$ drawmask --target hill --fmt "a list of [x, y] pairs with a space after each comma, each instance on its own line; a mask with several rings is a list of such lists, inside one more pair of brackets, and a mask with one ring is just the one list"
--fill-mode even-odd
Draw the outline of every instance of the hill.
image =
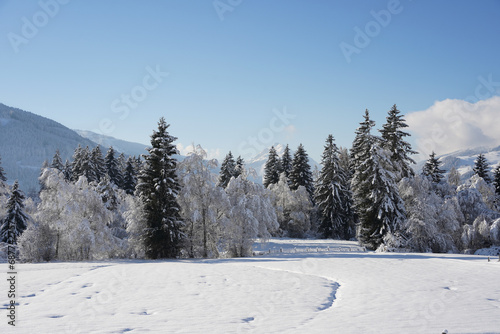
[[[55, 151], [59, 149], [63, 161], [71, 159], [75, 149], [79, 144], [83, 147], [88, 146], [92, 148], [98, 145], [111, 143], [116, 144], [117, 152], [123, 152], [128, 155], [136, 155], [144, 152], [144, 145], [117, 140], [111, 137], [99, 138], [97, 134], [93, 137], [98, 143], [82, 136], [75, 131], [55, 121], [18, 108], [10, 107], [0, 103], [0, 151], [1, 163], [10, 184], [19, 179], [20, 186], [26, 193], [37, 191], [39, 187], [38, 178], [42, 164], [46, 160], [51, 161]], [[102, 145], [104, 153], [109, 146]], [[138, 148], [142, 146], [142, 151]], [[86, 133], [90, 138], [90, 134]]]

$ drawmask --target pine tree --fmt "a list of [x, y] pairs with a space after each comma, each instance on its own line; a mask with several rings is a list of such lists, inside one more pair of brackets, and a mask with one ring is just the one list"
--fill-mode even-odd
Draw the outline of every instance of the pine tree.
[[108, 150], [104, 159], [107, 173], [109, 177], [111, 182], [113, 182], [116, 186], [121, 187], [123, 182], [123, 176], [121, 172], [121, 169], [119, 168], [118, 161], [115, 157], [115, 151], [112, 146], [108, 149]]
[[64, 175], [66, 181], [70, 181], [72, 178], [73, 173], [72, 172], [72, 167], [69, 161], [67, 160], [66, 159], [63, 171], [63, 175]]
[[75, 151], [73, 156], [72, 171], [72, 180], [76, 182], [80, 176], [85, 176], [88, 182], [97, 181], [97, 177], [96, 172], [92, 164], [92, 159], [90, 150], [88, 146], [83, 148], [79, 145]]
[[371, 130], [375, 125], [374, 121], [370, 120], [369, 112], [366, 108], [364, 117], [364, 121], [360, 123], [360, 127], [356, 130], [355, 134], [356, 134], [351, 150], [351, 156], [350, 160], [351, 166], [351, 170], [355, 171], [359, 169], [361, 165], [368, 157], [371, 146], [376, 139], [377, 138], [370, 134]]
[[500, 195], [500, 164], [495, 168], [494, 173], [494, 181], [493, 181], [495, 188], [495, 192], [499, 197]]
[[128, 194], [133, 195], [134, 193], [137, 182], [137, 176], [136, 171], [134, 166], [134, 162], [133, 158], [129, 157], [127, 160], [126, 165], [123, 181], [123, 190]]
[[29, 217], [24, 211], [24, 202], [25, 196], [19, 188], [18, 180], [16, 180], [12, 188], [11, 195], [7, 203], [7, 216], [3, 220], [0, 230], [0, 241], [13, 245], [17, 244], [18, 237], [26, 230]]
[[370, 249], [375, 249], [382, 244], [384, 236], [390, 233], [396, 235], [400, 230], [406, 218], [406, 214], [403, 202], [399, 194], [397, 186], [395, 182], [395, 176], [392, 171], [393, 165], [390, 157], [390, 153], [380, 147], [377, 141], [375, 141], [369, 152], [368, 157], [361, 165], [360, 171], [356, 170], [353, 180], [353, 190], [356, 210], [359, 217], [358, 240], [365, 246]]
[[176, 173], [177, 161], [172, 157], [179, 152], [173, 143], [177, 138], [170, 135], [167, 130], [169, 126], [162, 117], [159, 121], [157, 131], [153, 131], [151, 138], [151, 148], [147, 148], [148, 154], [144, 155], [145, 163], [140, 173], [137, 188], [137, 192], [143, 202], [147, 227], [143, 238], [146, 256], [151, 259], [164, 258], [174, 258], [178, 256], [181, 248], [183, 223], [180, 218], [179, 211], [179, 206], [176, 199], [180, 189]]
[[219, 175], [219, 179], [217, 185], [223, 188], [226, 188], [230, 181], [232, 177], [234, 177], [236, 173], [236, 164], [234, 160], [233, 156], [231, 152], [229, 152], [226, 156], [221, 165], [221, 167]]
[[480, 177], [484, 179], [487, 183], [490, 183], [491, 181], [489, 174], [489, 165], [487, 160], [484, 156], [483, 154], [479, 154], [479, 155], [475, 162], [474, 169], [473, 167], [474, 174], [476, 174]]
[[267, 161], [264, 167], [264, 177], [263, 184], [265, 188], [268, 188], [270, 184], [275, 184], [279, 181], [280, 173], [280, 160], [275, 148], [272, 146], [269, 152], [269, 156]]
[[50, 167], [58, 170], [62, 172], [64, 170], [64, 166], [61, 159], [59, 150], [57, 149], [55, 154], [54, 154], [52, 162], [50, 166]]
[[236, 178], [243, 174], [244, 168], [244, 159], [240, 156], [239, 155], [236, 161], [235, 173], [234, 177]]
[[439, 184], [444, 177], [444, 175], [445, 171], [439, 168], [439, 167], [441, 163], [435, 156], [435, 152], [432, 152], [429, 158], [426, 163], [423, 167], [422, 174], [426, 176], [431, 178], [432, 182], [436, 184]]
[[309, 194], [312, 202], [314, 203], [314, 186], [311, 169], [308, 156], [302, 144], [300, 144], [297, 150], [294, 155], [292, 163], [292, 169], [290, 173], [290, 183], [291, 181], [290, 190], [297, 190], [300, 186], [304, 186]]
[[408, 127], [403, 116], [397, 108], [395, 103], [391, 109], [389, 110], [386, 123], [380, 131], [382, 136], [382, 147], [391, 153], [391, 159], [395, 165], [396, 178], [396, 182], [399, 182], [402, 178], [414, 176], [414, 172], [410, 166], [411, 163], [415, 164], [415, 161], [409, 157], [411, 154], [415, 154], [418, 152], [413, 151], [410, 144], [404, 140], [404, 137], [409, 136], [409, 134], [400, 130], [400, 129]]
[[94, 180], [98, 182], [103, 178], [104, 178], [107, 173], [107, 171], [102, 152], [99, 145], [97, 145], [91, 152], [91, 158], [90, 156], [91, 164], [91, 168], [93, 169], [95, 176], [96, 180]]
[[326, 141], [326, 145], [322, 157], [322, 167], [317, 184], [315, 194], [315, 200], [318, 206], [321, 221], [320, 230], [325, 238], [334, 238], [347, 240], [354, 236], [353, 221], [353, 214], [351, 208], [351, 196], [348, 185], [348, 177], [346, 171], [340, 166], [339, 151], [332, 135], [329, 135]]
[[287, 144], [286, 146], [281, 159], [281, 167], [280, 174], [285, 173], [286, 178], [289, 180], [291, 169], [292, 171], [292, 159], [289, 147]]

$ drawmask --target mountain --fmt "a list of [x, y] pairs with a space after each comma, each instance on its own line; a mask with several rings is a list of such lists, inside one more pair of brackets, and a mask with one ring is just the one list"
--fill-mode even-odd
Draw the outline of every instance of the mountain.
[[442, 163], [441, 168], [448, 171], [453, 167], [457, 169], [462, 176], [462, 179], [466, 179], [473, 175], [473, 171], [472, 169], [477, 158], [479, 154], [483, 153], [489, 164], [491, 171], [495, 167], [500, 163], [500, 146], [491, 148], [483, 147], [474, 148], [458, 151], [448, 154], [440, 156], [439, 159]]
[[111, 146], [117, 151], [125, 153], [129, 155], [139, 156], [147, 153], [145, 149], [147, 147], [146, 145], [133, 142], [130, 142], [114, 138], [114, 137], [98, 134], [94, 132], [90, 131], [82, 130], [73, 130], [81, 136], [88, 139], [97, 144], [107, 149]]
[[[42, 164], [46, 160], [50, 161], [58, 148], [63, 161], [71, 159], [75, 149], [79, 144], [83, 147], [88, 146], [92, 148], [99, 145], [93, 141], [80, 135], [76, 132], [53, 120], [16, 108], [10, 107], [0, 103], [0, 150], [1, 164], [5, 171], [9, 184], [18, 179], [21, 188], [26, 192], [37, 191], [39, 187], [38, 178]], [[140, 153], [144, 153], [144, 145], [129, 143], [108, 137], [102, 140], [103, 143], [115, 143], [118, 152], [118, 147], [122, 148], [124, 153], [128, 155], [139, 155], [139, 146], [143, 147]], [[104, 153], [108, 146], [103, 146]]]
[[[500, 146], [495, 147], [479, 147], [470, 149], [466, 149], [457, 151], [439, 156], [437, 157], [441, 163], [440, 168], [448, 172], [454, 166], [460, 174], [463, 180], [470, 178], [473, 174], [473, 166], [479, 154], [483, 153], [487, 160], [492, 171], [500, 162]], [[426, 161], [419, 161], [414, 169], [417, 174], [420, 174]]]

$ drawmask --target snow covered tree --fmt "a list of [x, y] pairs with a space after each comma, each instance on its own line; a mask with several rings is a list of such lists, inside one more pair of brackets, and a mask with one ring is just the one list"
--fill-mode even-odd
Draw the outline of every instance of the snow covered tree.
[[121, 187], [123, 182], [123, 176], [121, 172], [121, 169], [115, 156], [115, 151], [111, 145], [108, 150], [104, 159], [107, 174], [109, 177], [111, 182], [112, 182], [119, 187]]
[[393, 166], [390, 153], [380, 147], [375, 140], [373, 145], [369, 151], [368, 155], [368, 159], [361, 163], [359, 170], [356, 170], [352, 181], [353, 192], [356, 210], [359, 217], [358, 239], [363, 245], [370, 249], [376, 249], [382, 244], [384, 236], [388, 233], [395, 233], [400, 230], [406, 218], [404, 204], [399, 194], [397, 186], [395, 182], [395, 176], [392, 170]]
[[250, 256], [253, 242], [253, 238], [257, 238], [268, 239], [279, 227], [275, 210], [271, 203], [270, 194], [269, 190], [260, 185], [248, 180], [244, 174], [239, 177], [232, 179], [227, 186], [226, 191], [230, 201], [231, 209], [229, 215], [229, 223], [225, 230], [225, 234], [224, 239], [227, 244], [227, 248], [230, 256], [235, 257]]
[[263, 183], [264, 187], [268, 188], [270, 184], [274, 184], [279, 181], [281, 165], [279, 157], [273, 145], [269, 151], [269, 155], [268, 159], [265, 164], [264, 169], [264, 176]]
[[145, 231], [145, 254], [149, 259], [166, 258], [175, 258], [179, 255], [182, 245], [182, 233], [183, 223], [180, 218], [177, 198], [180, 188], [176, 174], [177, 162], [172, 155], [179, 154], [173, 142], [177, 139], [169, 134], [167, 130], [169, 126], [162, 117], [159, 121], [157, 131], [153, 131], [151, 138], [151, 147], [147, 149], [150, 154], [144, 155], [145, 163], [139, 175], [137, 188], [137, 192], [144, 203], [144, 209], [146, 216], [147, 227]]
[[244, 171], [244, 159], [240, 156], [239, 155], [236, 161], [235, 172], [234, 177], [236, 178], [240, 176]]
[[355, 138], [351, 150], [350, 162], [351, 166], [351, 170], [355, 171], [360, 168], [362, 164], [368, 157], [371, 146], [377, 139], [375, 136], [371, 135], [371, 129], [375, 126], [375, 122], [370, 119], [369, 112], [366, 108], [364, 116], [364, 121], [360, 123], [360, 127], [355, 131]]
[[328, 135], [322, 158], [322, 167], [316, 187], [315, 194], [315, 200], [318, 206], [321, 224], [320, 225], [320, 231], [325, 238], [331, 238], [347, 240], [354, 236], [354, 229], [353, 214], [351, 208], [351, 196], [348, 184], [348, 177], [345, 171], [340, 167], [339, 151], [335, 143], [332, 135]]
[[91, 164], [91, 168], [95, 171], [92, 173], [96, 176], [94, 181], [99, 182], [107, 173], [106, 167], [101, 150], [99, 145], [98, 145], [91, 151], [90, 158]]
[[117, 243], [108, 226], [112, 219], [112, 214], [104, 205], [101, 198], [83, 175], [74, 183], [67, 183], [61, 173], [54, 169], [46, 168], [39, 181], [44, 184], [44, 189], [40, 194], [40, 201], [37, 212], [34, 218], [35, 223], [29, 225], [27, 229], [19, 239], [20, 252], [23, 259], [31, 261], [53, 260], [54, 259], [70, 261], [95, 260], [108, 258], [116, 252]]
[[455, 197], [448, 196], [444, 197], [436, 193], [435, 184], [426, 177], [416, 176], [413, 178], [405, 178], [399, 184], [399, 191], [405, 204], [407, 218], [403, 224], [400, 231], [396, 231], [402, 239], [391, 235], [384, 238], [387, 248], [404, 248], [411, 251], [420, 252], [439, 252], [443, 253], [451, 251], [456, 253], [457, 247], [454, 238], [460, 231], [460, 223], [463, 219], [458, 202]]
[[206, 152], [198, 145], [194, 149], [183, 161], [179, 163], [179, 174], [181, 186], [181, 190], [179, 194], [178, 201], [181, 209], [180, 213], [185, 223], [184, 232], [186, 236], [185, 245], [189, 257], [218, 258], [224, 250], [224, 246], [222, 241], [225, 228], [228, 223], [227, 215], [230, 209], [229, 200], [226, 193], [222, 188], [215, 185], [217, 176], [211, 173], [210, 169], [217, 166], [216, 160], [206, 161]]
[[217, 185], [223, 188], [226, 188], [232, 177], [234, 177], [236, 173], [236, 164], [233, 156], [231, 152], [229, 152], [226, 156], [221, 165], [221, 167], [218, 181]]
[[488, 183], [492, 182], [491, 181], [489, 174], [489, 165], [487, 160], [484, 156], [483, 154], [479, 154], [479, 155], [476, 160], [473, 169], [474, 173], [485, 180]]
[[497, 196], [500, 196], [500, 164], [495, 168], [494, 173], [494, 179], [493, 183], [495, 187], [495, 192]]
[[422, 172], [422, 174], [428, 177], [432, 180], [433, 183], [437, 184], [441, 183], [441, 181], [444, 177], [444, 175], [445, 171], [439, 168], [439, 167], [441, 163], [435, 156], [435, 152], [432, 152], [429, 158], [423, 167]]
[[304, 186], [309, 194], [310, 197], [314, 204], [314, 184], [312, 176], [311, 168], [309, 164], [309, 159], [307, 154], [302, 144], [300, 144], [296, 152], [295, 152], [292, 164], [292, 169], [290, 173], [291, 190], [297, 190], [300, 186]]
[[17, 180], [16, 180], [12, 188], [11, 194], [7, 202], [7, 210], [6, 217], [4, 218], [0, 227], [0, 242], [5, 242], [12, 245], [16, 245], [18, 237], [26, 230], [29, 218], [24, 209], [24, 195], [20, 189]]
[[395, 174], [396, 178], [395, 181], [398, 182], [405, 177], [410, 177], [415, 174], [409, 164], [415, 164], [414, 160], [410, 158], [410, 154], [416, 154], [417, 152], [413, 151], [410, 144], [404, 140], [405, 137], [410, 135], [400, 129], [408, 127], [403, 116], [397, 108], [395, 103], [392, 108], [389, 110], [386, 123], [380, 131], [382, 138], [382, 147], [391, 153], [391, 159], [395, 167]]
[[2, 166], [1, 165], [1, 155], [0, 157], [0, 182], [6, 182], [7, 180], [6, 175], [5, 177], [5, 172]]
[[310, 229], [311, 227], [311, 223], [312, 203], [306, 190], [305, 187], [301, 186], [295, 191], [290, 190], [285, 173], [281, 173], [279, 183], [269, 185], [269, 189], [272, 195], [272, 204], [275, 209], [279, 226], [278, 235], [295, 238], [303, 238]]
[[127, 159], [125, 171], [123, 178], [123, 190], [128, 194], [133, 195], [134, 193], [137, 182], [137, 179], [136, 170], [134, 166], [134, 161], [132, 157], [130, 157]]
[[460, 184], [461, 182], [461, 176], [460, 174], [455, 167], [452, 167], [449, 172], [448, 175], [447, 180], [448, 184], [454, 188], [456, 190]]
[[312, 203], [306, 190], [305, 187], [301, 186], [295, 191], [290, 190], [285, 173], [281, 173], [278, 183], [269, 185], [269, 189], [272, 195], [272, 204], [276, 211], [277, 219], [279, 227], [278, 235], [296, 238], [303, 238], [310, 229], [311, 227], [311, 223]]
[[56, 152], [53, 157], [52, 163], [51, 163], [50, 167], [58, 170], [62, 172], [64, 170], [64, 166], [61, 158], [59, 150], [56, 150]]
[[67, 181], [71, 181], [72, 177], [72, 168], [71, 163], [67, 160], [66, 159], [64, 166], [64, 168], [62, 172], [66, 180]]
[[285, 172], [285, 175], [289, 182], [290, 173], [292, 169], [292, 158], [289, 147], [287, 144], [281, 157], [280, 174]]

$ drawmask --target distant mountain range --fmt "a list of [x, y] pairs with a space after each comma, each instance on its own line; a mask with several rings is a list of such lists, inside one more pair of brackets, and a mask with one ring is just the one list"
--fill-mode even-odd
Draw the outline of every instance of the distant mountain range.
[[491, 148], [483, 147], [474, 148], [458, 151], [448, 154], [440, 156], [439, 159], [442, 162], [441, 169], [448, 171], [453, 167], [455, 167], [461, 175], [462, 179], [466, 179], [473, 175], [473, 167], [476, 160], [479, 154], [483, 153], [487, 160], [492, 170], [500, 163], [500, 146]]
[[123, 141], [111, 137], [103, 136], [87, 131], [78, 131], [72, 130], [57, 122], [52, 120], [21, 109], [10, 107], [0, 103], [0, 150], [1, 164], [5, 171], [9, 184], [18, 179], [21, 188], [26, 192], [37, 191], [38, 187], [38, 178], [42, 164], [46, 160], [50, 161], [58, 148], [63, 161], [71, 159], [75, 149], [79, 144], [83, 147], [88, 146], [92, 148], [98, 145], [103, 146], [104, 153], [111, 144], [117, 151], [130, 155], [144, 154], [145, 145]]

